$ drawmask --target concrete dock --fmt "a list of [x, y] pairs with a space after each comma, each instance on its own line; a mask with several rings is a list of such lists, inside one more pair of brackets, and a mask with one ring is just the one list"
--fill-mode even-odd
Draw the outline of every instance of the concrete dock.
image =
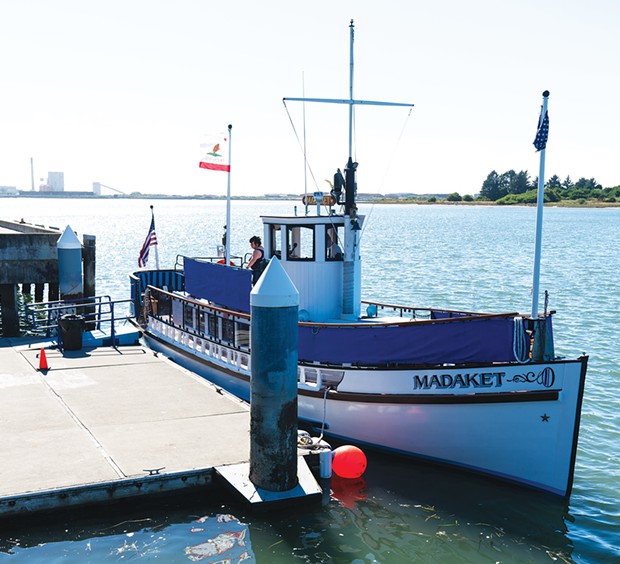
[[210, 484], [218, 468], [248, 463], [250, 412], [246, 404], [141, 346], [114, 348], [106, 347], [60, 352], [54, 349], [45, 350], [49, 371], [38, 371], [41, 344], [17, 345], [18, 340], [5, 339], [0, 353], [0, 517], [33, 511]]

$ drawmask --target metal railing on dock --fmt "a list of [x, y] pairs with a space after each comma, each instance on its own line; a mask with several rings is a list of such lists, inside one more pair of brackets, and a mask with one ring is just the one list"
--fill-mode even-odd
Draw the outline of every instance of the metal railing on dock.
[[119, 313], [119, 306], [126, 304], [134, 304], [132, 299], [113, 300], [107, 295], [77, 299], [51, 301], [26, 304], [26, 312], [32, 323], [33, 332], [49, 337], [60, 336], [61, 332], [61, 321], [64, 315], [73, 315], [81, 317], [85, 330], [100, 330], [104, 327], [109, 325], [111, 343], [115, 344], [116, 334], [116, 323], [133, 319], [131, 312]]

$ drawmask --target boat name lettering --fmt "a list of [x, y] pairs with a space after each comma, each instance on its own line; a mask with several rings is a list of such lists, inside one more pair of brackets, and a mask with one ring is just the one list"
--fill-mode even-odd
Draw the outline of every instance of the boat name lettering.
[[505, 372], [484, 372], [482, 373], [450, 374], [414, 376], [414, 389], [429, 389], [433, 388], [442, 389], [467, 388], [480, 388], [501, 387], [505, 376]]

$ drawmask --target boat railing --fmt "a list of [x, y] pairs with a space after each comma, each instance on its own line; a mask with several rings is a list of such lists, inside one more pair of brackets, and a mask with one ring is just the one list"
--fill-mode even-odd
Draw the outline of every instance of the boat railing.
[[[195, 260], [221, 264], [225, 264], [225, 258], [220, 255], [215, 256], [199, 257], [190, 257]], [[230, 265], [240, 267], [244, 264], [244, 257], [234, 255], [230, 255]], [[175, 261], [175, 265], [173, 269], [183, 271], [184, 267], [184, 258], [190, 258], [183, 255], [177, 255]]]
[[234, 311], [186, 296], [181, 296], [155, 287], [149, 286], [146, 291], [144, 303], [147, 311], [143, 313], [144, 319], [153, 318], [198, 336], [204, 336], [216, 342], [224, 343], [245, 350], [249, 350], [249, 336], [250, 318], [249, 314]]
[[412, 307], [393, 304], [389, 304], [380, 302], [363, 300], [362, 304], [366, 305], [366, 312], [368, 317], [378, 317], [380, 313], [392, 313], [400, 317], [411, 319], [429, 320], [458, 318], [494, 315], [482, 312], [476, 312], [461, 310], [451, 310], [445, 309]]
[[60, 336], [61, 330], [61, 321], [64, 315], [78, 316], [83, 325], [83, 329], [88, 331], [101, 330], [102, 326], [109, 325], [111, 342], [115, 343], [116, 323], [133, 319], [131, 311], [120, 313], [118, 307], [134, 303], [131, 299], [113, 300], [107, 295], [74, 299], [68, 299], [34, 303], [26, 305], [26, 312], [32, 323], [33, 332], [42, 334], [46, 337]]
[[139, 270], [130, 274], [131, 298], [133, 305], [133, 314], [138, 322], [143, 322], [147, 319], [141, 319], [140, 315], [143, 310], [143, 299], [147, 286], [154, 286], [172, 291], [183, 291], [185, 287], [185, 280], [183, 272], [176, 269], [146, 270]]
[[176, 345], [236, 371], [245, 372], [249, 371], [250, 329], [249, 315], [229, 310], [188, 297], [182, 296], [153, 287], [147, 287], [144, 298], [144, 311], [142, 315], [148, 322], [149, 329], [158, 333]]

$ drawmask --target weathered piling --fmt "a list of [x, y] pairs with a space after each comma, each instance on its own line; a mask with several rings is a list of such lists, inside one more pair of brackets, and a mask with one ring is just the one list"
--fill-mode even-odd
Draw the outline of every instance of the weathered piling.
[[272, 257], [269, 265], [252, 291], [250, 300], [251, 308], [251, 370], [252, 374], [250, 428], [250, 480], [257, 487], [268, 491], [281, 492], [293, 489], [297, 484], [297, 409], [298, 315], [299, 293], [277, 259]]
[[[83, 284], [84, 297], [87, 298], [96, 296], [96, 236], [86, 235], [83, 236], [83, 246], [82, 250], [83, 260], [83, 274], [84, 286]], [[93, 330], [96, 325], [94, 321], [95, 306], [84, 307], [84, 313], [89, 320], [86, 324], [86, 330]]]
[[57, 243], [58, 255], [58, 266], [59, 288], [61, 299], [79, 299], [83, 297], [82, 260], [82, 246], [77, 236], [70, 226], [67, 226], [59, 239]]
[[2, 336], [7, 337], [12, 337], [19, 336], [20, 332], [19, 325], [19, 316], [17, 306], [17, 284], [0, 284], [0, 305], [2, 309], [2, 326], [3, 332]]

